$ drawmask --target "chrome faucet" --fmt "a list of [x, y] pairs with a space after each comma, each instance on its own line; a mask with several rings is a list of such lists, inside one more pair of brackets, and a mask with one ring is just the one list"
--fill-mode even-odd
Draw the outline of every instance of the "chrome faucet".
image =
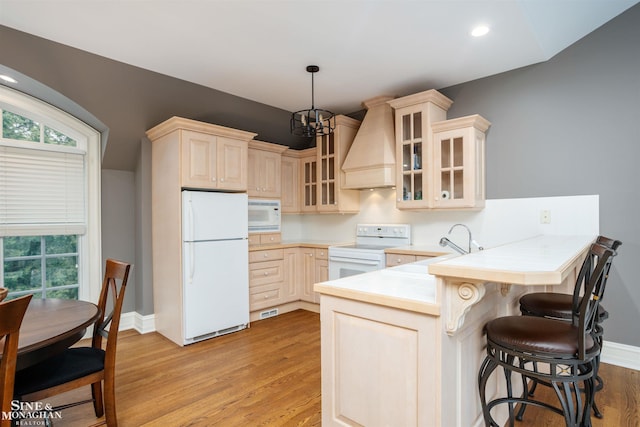
[[471, 252], [472, 245], [476, 246], [480, 250], [485, 249], [477, 243], [472, 237], [471, 230], [465, 224], [457, 223], [452, 226], [447, 234], [450, 235], [454, 228], [458, 226], [464, 227], [467, 230], [469, 238], [468, 239], [468, 250], [464, 249], [452, 242], [446, 237], [442, 237], [439, 243], [441, 247], [448, 246], [456, 251], [461, 254], [467, 254]]

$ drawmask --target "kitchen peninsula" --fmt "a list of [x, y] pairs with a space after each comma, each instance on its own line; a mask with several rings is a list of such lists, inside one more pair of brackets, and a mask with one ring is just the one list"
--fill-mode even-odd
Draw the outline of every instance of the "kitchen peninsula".
[[[483, 424], [477, 389], [477, 372], [484, 355], [485, 344], [482, 329], [487, 320], [518, 313], [518, 299], [533, 288], [569, 292], [593, 236], [559, 236], [543, 235], [462, 256], [449, 255], [364, 274], [316, 284], [314, 290], [320, 294], [322, 349], [322, 408], [323, 426], [331, 425], [476, 426]], [[488, 389], [489, 398], [503, 393], [503, 382], [492, 379]], [[498, 422], [506, 421], [506, 408], [497, 407], [495, 418]]]

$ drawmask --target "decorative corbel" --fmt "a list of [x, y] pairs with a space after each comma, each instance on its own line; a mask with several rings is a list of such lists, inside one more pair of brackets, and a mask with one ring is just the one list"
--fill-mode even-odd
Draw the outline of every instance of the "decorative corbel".
[[508, 294], [511, 288], [511, 284], [502, 283], [500, 286], [500, 292], [503, 297], [506, 297]]
[[447, 313], [446, 324], [446, 333], [451, 336], [455, 334], [462, 326], [464, 322], [465, 316], [472, 306], [480, 301], [485, 294], [486, 289], [483, 283], [477, 284], [468, 282], [456, 283], [452, 283], [447, 280], [445, 285], [446, 299], [448, 306], [445, 312]]

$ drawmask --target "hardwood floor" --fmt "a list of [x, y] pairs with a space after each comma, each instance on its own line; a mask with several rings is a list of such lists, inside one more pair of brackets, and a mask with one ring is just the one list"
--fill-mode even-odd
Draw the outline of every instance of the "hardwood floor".
[[[321, 426], [320, 383], [320, 323], [318, 314], [299, 310], [253, 323], [250, 329], [180, 348], [157, 333], [141, 335], [132, 331], [122, 332], [119, 337], [117, 377], [116, 385], [118, 420], [121, 427], [138, 426]], [[601, 420], [593, 418], [593, 427], [640, 427], [640, 372], [604, 364], [600, 370], [606, 382], [605, 388], [598, 396], [598, 402], [606, 417]], [[96, 422], [92, 406], [88, 404], [64, 410], [60, 421], [55, 422], [55, 426], [88, 426]], [[515, 424], [521, 427], [559, 426], [564, 424], [558, 415], [532, 407], [527, 409], [524, 421]], [[58, 397], [50, 403], [65, 402], [86, 398], [91, 392], [86, 387]], [[538, 394], [546, 393], [551, 401], [555, 398], [547, 388], [540, 386]]]

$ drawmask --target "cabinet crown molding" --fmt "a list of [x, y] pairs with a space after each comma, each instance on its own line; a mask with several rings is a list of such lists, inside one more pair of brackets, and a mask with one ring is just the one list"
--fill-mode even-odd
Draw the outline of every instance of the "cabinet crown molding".
[[282, 153], [290, 147], [282, 145], [268, 142], [264, 141], [254, 140], [250, 140], [248, 143], [248, 148], [255, 149], [277, 153]]
[[439, 132], [468, 127], [472, 127], [482, 132], [486, 132], [491, 124], [487, 119], [477, 114], [472, 115], [431, 123], [431, 130], [434, 132]]
[[227, 127], [174, 116], [150, 129], [146, 133], [147, 137], [152, 141], [176, 130], [188, 130], [211, 134], [218, 136], [231, 138], [246, 141], [252, 140], [257, 134]]
[[426, 91], [406, 96], [389, 101], [387, 102], [395, 109], [401, 108], [418, 104], [430, 102], [446, 111], [448, 110], [453, 103], [453, 101], [436, 90], [432, 89]]

